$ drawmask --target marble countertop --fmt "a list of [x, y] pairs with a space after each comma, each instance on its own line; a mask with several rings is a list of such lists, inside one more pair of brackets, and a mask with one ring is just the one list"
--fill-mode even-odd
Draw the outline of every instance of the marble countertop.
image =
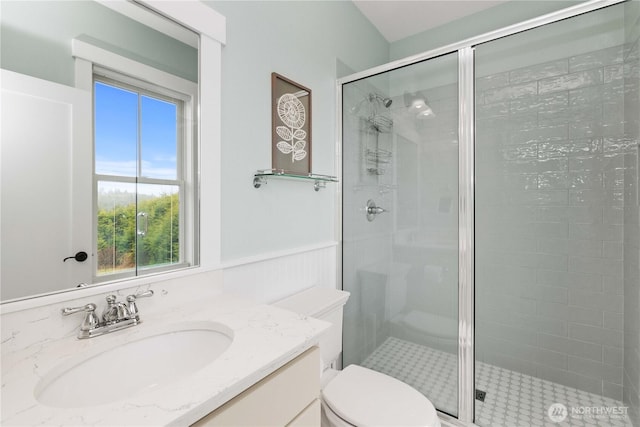
[[[176, 306], [145, 315], [141, 309], [142, 324], [96, 338], [81, 340], [73, 337], [35, 342], [25, 348], [3, 354], [2, 364], [2, 426], [24, 425], [140, 426], [149, 425], [185, 426], [195, 422], [319, 342], [320, 335], [329, 327], [328, 323], [267, 305], [263, 305], [230, 295], [222, 294], [193, 304]], [[133, 340], [152, 335], [161, 327], [165, 328], [174, 324], [196, 321], [219, 322], [233, 331], [233, 343], [218, 359], [192, 375], [111, 403], [81, 408], [56, 408], [43, 405], [35, 399], [34, 390], [42, 377], [62, 364], [71, 362], [83, 354], [93, 354]], [[77, 387], [86, 387], [87, 393], [100, 385], [88, 379]], [[126, 381], [127, 371], [135, 367], [121, 366], [122, 375], [112, 381]]]

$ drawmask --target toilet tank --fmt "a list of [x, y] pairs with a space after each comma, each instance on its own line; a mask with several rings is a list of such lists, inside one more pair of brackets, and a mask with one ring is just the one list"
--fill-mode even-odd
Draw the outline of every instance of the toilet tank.
[[333, 324], [320, 339], [319, 346], [324, 370], [334, 363], [342, 351], [342, 335], [343, 307], [349, 297], [349, 292], [340, 290], [327, 288], [313, 287], [276, 302], [272, 305], [281, 308], [307, 316], [323, 320]]

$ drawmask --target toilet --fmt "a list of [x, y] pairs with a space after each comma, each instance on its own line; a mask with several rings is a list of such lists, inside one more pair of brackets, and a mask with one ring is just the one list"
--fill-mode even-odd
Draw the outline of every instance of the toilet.
[[338, 372], [333, 367], [342, 350], [342, 327], [343, 307], [349, 297], [349, 293], [341, 290], [314, 287], [274, 303], [274, 306], [329, 322], [333, 325], [321, 339], [319, 345], [322, 366], [321, 391], [322, 427], [362, 427], [366, 426], [441, 427], [436, 411], [433, 405], [426, 397], [410, 386], [390, 376], [356, 365], [350, 365]]

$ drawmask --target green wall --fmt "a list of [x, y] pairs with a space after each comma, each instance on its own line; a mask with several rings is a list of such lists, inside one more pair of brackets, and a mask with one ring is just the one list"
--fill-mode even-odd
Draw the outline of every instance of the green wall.
[[74, 86], [74, 63], [71, 53], [71, 39], [84, 35], [96, 40], [99, 45], [125, 56], [193, 81], [197, 81], [197, 50], [121, 15], [96, 2], [87, 0], [75, 1], [4, 1], [0, 1], [0, 64], [2, 68], [67, 85]]
[[225, 16], [227, 23], [227, 44], [223, 47], [222, 68], [222, 160], [222, 253], [225, 260], [316, 244], [334, 240], [335, 196], [336, 187], [333, 183], [316, 193], [311, 183], [272, 180], [260, 189], [254, 189], [251, 180], [256, 170], [271, 168], [271, 72], [277, 72], [312, 90], [312, 172], [335, 175], [339, 167], [335, 162], [336, 118], [335, 81], [339, 74], [366, 69], [388, 61], [388, 43], [350, 1], [216, 1], [206, 3]]

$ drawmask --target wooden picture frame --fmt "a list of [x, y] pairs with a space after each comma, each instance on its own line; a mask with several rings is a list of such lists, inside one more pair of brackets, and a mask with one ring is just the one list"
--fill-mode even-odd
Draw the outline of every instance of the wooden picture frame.
[[312, 115], [311, 110], [311, 90], [277, 73], [272, 73], [272, 168], [280, 172], [302, 175], [307, 175], [311, 173], [311, 149], [312, 145], [311, 136]]

